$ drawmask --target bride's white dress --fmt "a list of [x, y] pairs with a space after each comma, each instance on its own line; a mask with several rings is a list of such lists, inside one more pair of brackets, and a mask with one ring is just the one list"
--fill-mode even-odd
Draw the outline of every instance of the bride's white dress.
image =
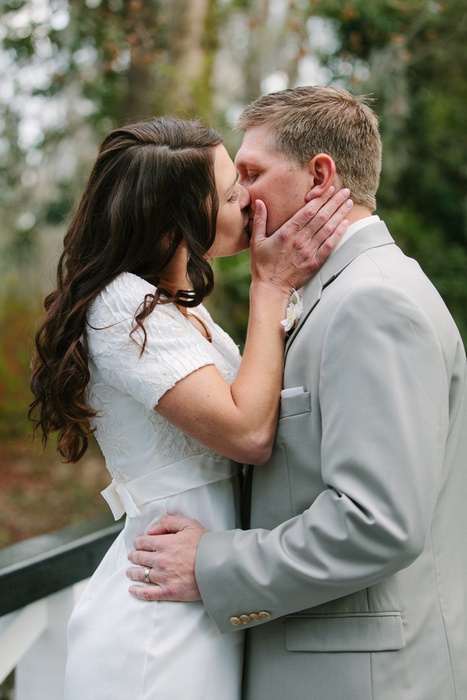
[[200, 603], [143, 602], [132, 597], [127, 590], [131, 583], [125, 574], [134, 539], [165, 513], [194, 517], [211, 531], [237, 527], [239, 465], [213, 452], [175, 428], [153, 410], [162, 395], [178, 381], [204, 365], [214, 364], [228, 382], [233, 382], [240, 360], [238, 349], [231, 339], [215, 324], [203, 305], [195, 309], [212, 334], [212, 343], [208, 342], [184, 317], [173, 304], [159, 305], [145, 321], [147, 340], [145, 352], [140, 356], [140, 346], [130, 338], [134, 315], [146, 294], [154, 292], [154, 287], [133, 274], [124, 273], [107, 286], [94, 302], [88, 316], [88, 330], [90, 365], [89, 404], [100, 412], [95, 421], [96, 435], [113, 480], [104, 494], [116, 518], [126, 513], [125, 527], [90, 580], [71, 617], [68, 633], [68, 657], [65, 700], [239, 700], [243, 649], [243, 634], [239, 632], [221, 635]]

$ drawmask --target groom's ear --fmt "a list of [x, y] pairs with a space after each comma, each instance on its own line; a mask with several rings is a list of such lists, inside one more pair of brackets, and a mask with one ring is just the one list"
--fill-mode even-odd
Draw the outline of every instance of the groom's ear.
[[328, 190], [331, 185], [336, 185], [336, 168], [335, 163], [331, 156], [325, 153], [319, 153], [311, 159], [308, 164], [308, 167], [311, 179], [310, 191], [313, 195], [312, 198], [321, 196], [325, 192]]

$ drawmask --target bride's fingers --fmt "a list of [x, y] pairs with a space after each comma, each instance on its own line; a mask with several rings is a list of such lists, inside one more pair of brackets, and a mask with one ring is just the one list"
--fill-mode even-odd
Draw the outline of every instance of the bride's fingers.
[[313, 237], [325, 227], [328, 234], [333, 230], [326, 225], [330, 217], [339, 212], [340, 208], [348, 202], [350, 202], [340, 213], [350, 210], [352, 203], [349, 199], [350, 192], [346, 187], [331, 196], [330, 198], [325, 198], [329, 191], [321, 196], [312, 200], [305, 205], [287, 222], [283, 225], [282, 230], [285, 234], [294, 234], [303, 230]]
[[258, 242], [266, 237], [267, 211], [266, 206], [262, 200], [257, 199], [255, 203], [255, 207], [254, 216], [252, 221], [251, 238], [252, 242]]
[[[311, 214], [310, 221], [314, 218], [313, 225], [313, 230], [318, 231], [329, 222], [330, 217], [337, 214], [337, 219], [349, 211], [353, 204], [350, 198], [350, 189], [344, 188], [327, 197], [329, 191], [322, 196], [311, 201], [306, 205], [305, 210], [309, 205]], [[336, 218], [334, 218], [332, 223], [336, 223]], [[331, 228], [328, 225], [328, 230]]]
[[[294, 237], [298, 248], [308, 253], [303, 259], [305, 263], [302, 276], [298, 275], [297, 286], [302, 286], [309, 278], [307, 272], [319, 269], [337, 245], [347, 229], [349, 223], [346, 218], [354, 203], [349, 199], [341, 200], [347, 195], [344, 191], [333, 196], [333, 202], [326, 203], [313, 218], [309, 219], [300, 230], [296, 230]], [[336, 196], [341, 203], [336, 210]], [[306, 211], [301, 213], [306, 214]]]
[[[309, 244], [314, 248], [318, 248], [328, 242], [331, 250], [339, 239], [340, 239], [347, 228], [349, 223], [346, 218], [350, 211], [353, 205], [352, 200], [346, 199], [328, 219], [323, 224], [315, 233], [311, 233]], [[308, 228], [306, 224], [303, 229], [304, 231]]]
[[316, 264], [319, 268], [323, 264], [332, 251], [333, 251], [337, 244], [344, 234], [349, 224], [349, 222], [345, 219], [339, 222], [332, 233], [323, 237], [322, 241], [318, 244], [316, 241], [316, 236], [313, 240], [315, 241], [315, 247], [313, 255]]
[[323, 194], [318, 197], [314, 196], [313, 189], [312, 189], [306, 194], [305, 199], [308, 203], [314, 200], [316, 202], [321, 202], [320, 206], [326, 202], [332, 197], [335, 192], [335, 186], [330, 186]]

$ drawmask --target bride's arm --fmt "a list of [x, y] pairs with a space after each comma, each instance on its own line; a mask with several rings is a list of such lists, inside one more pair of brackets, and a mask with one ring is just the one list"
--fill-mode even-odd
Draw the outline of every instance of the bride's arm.
[[280, 321], [284, 319], [292, 289], [302, 287], [322, 265], [347, 228], [345, 217], [350, 208], [347, 191], [339, 191], [329, 200], [329, 193], [310, 202], [270, 237], [265, 237], [267, 210], [262, 202], [258, 204], [250, 247], [252, 280], [250, 290], [250, 311], [244, 355], [237, 375], [232, 385], [228, 384], [213, 365], [202, 367], [181, 380], [161, 397], [155, 410], [174, 425], [215, 451], [239, 462], [262, 464], [269, 458], [276, 428], [283, 371], [284, 345], [284, 329]]

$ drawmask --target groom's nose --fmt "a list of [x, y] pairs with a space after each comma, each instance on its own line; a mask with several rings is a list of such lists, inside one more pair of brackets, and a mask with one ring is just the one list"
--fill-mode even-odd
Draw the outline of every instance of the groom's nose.
[[250, 206], [251, 202], [251, 199], [250, 194], [248, 190], [239, 180], [238, 182], [240, 186], [240, 197], [241, 207], [242, 209]]

